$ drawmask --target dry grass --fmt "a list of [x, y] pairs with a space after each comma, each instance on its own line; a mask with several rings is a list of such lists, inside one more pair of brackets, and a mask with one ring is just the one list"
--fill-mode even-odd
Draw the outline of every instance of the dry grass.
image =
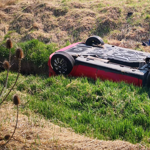
[[[82, 149], [86, 150], [89, 149], [100, 150], [105, 149], [105, 150], [109, 149], [126, 150], [130, 149], [133, 150], [140, 150], [138, 149], [144, 150], [145, 148], [141, 145], [137, 144], [137, 145], [130, 144], [129, 142], [119, 141], [120, 140], [114, 141], [104, 141], [95, 139], [87, 138], [87, 137], [76, 134], [70, 129], [65, 129], [67, 128], [60, 127], [51, 123], [50, 120], [45, 120], [40, 116], [39, 116], [28, 110], [24, 110], [23, 113], [27, 115], [20, 114], [22, 113], [19, 114], [18, 127], [15, 134], [13, 138], [7, 146], [7, 148], [12, 149], [48, 149], [46, 150], [53, 149], [68, 149], [77, 150]], [[15, 119], [16, 111], [13, 106], [12, 104], [8, 103], [3, 105], [3, 106], [0, 110], [0, 137], [4, 137], [6, 134], [10, 134], [13, 130], [15, 123]], [[4, 144], [4, 140], [0, 140], [0, 145]]]
[[121, 45], [121, 41], [116, 40], [112, 39], [114, 40], [109, 40], [108, 43], [109, 44], [117, 46], [120, 46]]
[[17, 0], [1, 0], [0, 3], [0, 8], [4, 7], [5, 6], [14, 5], [19, 1]]
[[[72, 43], [78, 41], [85, 41], [90, 35], [95, 34], [102, 36], [104, 39], [108, 39], [108, 37], [112, 37], [109, 39], [122, 40], [131, 40], [141, 42], [142, 40], [146, 40], [150, 37], [148, 31], [149, 25], [146, 19], [147, 17], [145, 13], [149, 13], [149, 8], [147, 4], [147, 0], [142, 1], [136, 0], [129, 1], [125, 0], [119, 1], [110, 1], [112, 0], [104, 1], [100, 1], [96, 0], [92, 1], [82, 0], [83, 1], [75, 0], [68, 0], [70, 1], [62, 0], [50, 0], [52, 1], [44, 0], [16, 0], [4, 1], [4, 0], [0, 2], [0, 10], [1, 20], [0, 18], [1, 25], [5, 22], [9, 28], [8, 30], [15, 30], [19, 35], [18, 42], [28, 39], [35, 38], [47, 43], [52, 42], [58, 43], [59, 46], [64, 45], [68, 41]], [[119, 32], [118, 34], [110, 33], [110, 31], [116, 30], [116, 28]], [[0, 31], [1, 36], [0, 41], [4, 38], [3, 30]], [[128, 13], [131, 12], [133, 13], [129, 18]], [[16, 40], [16, 37], [11, 36], [11, 38]], [[37, 29], [39, 32], [34, 33]], [[131, 47], [135, 48], [129, 44], [127, 44]], [[6, 34], [9, 32], [7, 30]], [[35, 36], [29, 36], [34, 35]]]
[[17, 0], [6, 0], [5, 3], [5, 5], [14, 5], [19, 1]]

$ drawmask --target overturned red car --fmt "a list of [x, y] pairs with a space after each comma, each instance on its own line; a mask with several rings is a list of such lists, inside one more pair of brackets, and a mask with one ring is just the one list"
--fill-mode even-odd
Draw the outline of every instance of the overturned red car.
[[71, 45], [61, 49], [50, 55], [48, 63], [49, 69], [49, 76], [61, 74], [78, 77], [83, 76], [96, 79], [99, 78], [103, 80], [111, 80], [116, 82], [123, 81], [139, 86], [150, 86], [150, 72], [149, 74], [150, 65], [149, 60], [150, 62], [150, 53], [143, 52], [115, 46], [107, 44], [104, 44], [103, 40], [98, 36], [92, 36], [87, 39], [85, 43], [75, 43]]

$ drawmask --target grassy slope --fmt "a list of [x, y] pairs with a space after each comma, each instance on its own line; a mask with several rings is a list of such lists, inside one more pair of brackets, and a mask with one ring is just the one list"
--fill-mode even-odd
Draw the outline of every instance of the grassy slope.
[[[77, 79], [60, 76], [51, 78], [36, 76], [37, 77], [31, 76], [28, 77], [22, 76], [17, 86], [17, 90], [24, 94], [23, 98], [27, 101], [29, 100], [27, 107], [57, 122], [62, 121], [64, 125], [69, 125], [77, 132], [102, 139], [120, 139], [127, 140], [134, 143], [143, 141], [147, 143], [150, 142], [148, 138], [150, 134], [149, 129], [150, 121], [149, 114], [150, 110], [149, 103], [149, 90], [144, 88], [139, 88], [132, 85], [121, 83], [114, 83], [107, 81], [103, 82], [99, 80], [95, 81], [84, 78], [77, 78]], [[36, 38], [47, 43], [56, 42], [59, 46], [70, 42], [83, 41], [90, 35], [93, 34], [101, 35], [107, 43], [109, 38], [112, 43], [120, 46], [134, 48], [141, 50], [145, 49], [138, 43], [149, 38], [150, 21], [149, 23], [149, 0], [142, 1], [138, 0], [106, 1], [95, 1], [82, 0], [78, 1], [68, 0], [62, 0], [61, 3], [57, 1], [45, 2], [39, 2], [34, 5], [31, 3], [20, 3], [23, 1], [18, 2], [16, 9], [13, 9], [14, 5], [7, 5], [8, 9], [1, 8], [1, 13], [0, 11], [2, 25], [9, 24], [8, 31], [6, 28], [6, 36], [1, 36], [4, 41], [7, 37], [11, 37], [15, 41], [22, 41]], [[22, 46], [25, 52], [29, 51], [27, 59], [31, 60], [39, 67], [44, 59], [44, 65], [47, 65], [48, 56], [56, 49], [51, 48], [52, 45], [46, 46], [40, 43], [32, 47], [32, 42], [25, 42], [27, 43], [17, 44]], [[5, 73], [1, 73], [0, 82], [3, 83]], [[8, 58], [5, 51], [1, 51], [1, 56]], [[9, 85], [10, 86], [15, 74], [11, 74]], [[134, 12], [132, 16], [126, 15], [130, 12]], [[0, 35], [4, 29], [0, 28]], [[41, 44], [40, 52], [38, 48]], [[45, 53], [42, 55], [43, 48]], [[115, 38], [115, 42], [111, 40]], [[34, 8], [33, 12], [30, 10]]]
[[48, 0], [34, 2], [33, 0], [26, 2], [26, 0], [22, 0], [18, 1], [10, 4], [6, 4], [4, 7], [0, 6], [1, 25], [0, 30], [0, 40], [6, 39], [7, 37], [11, 37], [15, 42], [22, 41], [30, 40], [36, 38], [46, 43], [50, 43], [52, 42], [56, 43], [60, 46], [64, 45], [68, 41], [71, 43], [78, 41], [85, 41], [90, 35], [94, 34], [102, 36], [106, 42], [110, 42], [107, 40], [117, 40], [117, 44], [119, 43], [120, 46], [140, 49], [145, 49], [138, 44], [143, 40], [147, 40], [150, 38], [149, 33], [150, 25], [149, 4], [150, 0], [119, 0], [121, 1], [109, 0], [105, 1], [103, 0], [99, 1], [95, 0], [91, 1], [85, 0], [61, 0], [46, 1]]
[[[111, 140], [120, 139], [129, 141], [133, 143], [142, 142], [149, 143], [150, 129], [150, 107], [149, 96], [150, 92], [149, 89], [137, 87], [123, 83], [115, 83], [108, 81], [104, 82], [100, 80], [95, 81], [90, 79], [84, 78], [71, 78], [62, 76], [52, 77], [50, 78], [38, 76], [32, 76], [24, 77], [26, 76], [21, 76], [18, 82], [16, 91], [21, 91], [21, 96], [24, 101], [24, 103], [28, 101], [27, 107], [34, 111], [43, 115], [47, 118], [55, 122], [60, 123], [60, 120], [64, 126], [68, 126], [73, 128], [77, 133], [83, 133], [87, 135], [92, 137], [96, 137], [99, 139]], [[10, 86], [12, 83], [16, 74], [12, 74], [9, 78], [8, 86]], [[3, 83], [5, 71], [0, 76], [0, 83]]]

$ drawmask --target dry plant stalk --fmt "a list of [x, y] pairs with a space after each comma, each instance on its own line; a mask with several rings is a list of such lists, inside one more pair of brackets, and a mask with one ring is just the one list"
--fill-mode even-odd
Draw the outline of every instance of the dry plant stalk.
[[7, 146], [5, 145], [8, 144], [10, 140], [11, 140], [14, 135], [17, 128], [18, 120], [19, 111], [18, 106], [20, 104], [20, 100], [19, 96], [15, 94], [13, 97], [13, 102], [17, 107], [17, 113], [16, 124], [13, 132], [11, 136], [10, 135], [6, 135], [5, 137], [6, 138], [4, 139], [8, 141], [4, 144], [3, 145], [3, 146]]
[[5, 87], [6, 89], [7, 87], [7, 85], [9, 72], [11, 65], [10, 66], [11, 60], [11, 49], [13, 46], [11, 39], [8, 39], [6, 43], [6, 48], [9, 49], [9, 63], [8, 61], [4, 61], [3, 64], [4, 69], [8, 70], [7, 71], [6, 79], [3, 87], [0, 93], [0, 97], [1, 97]]
[[18, 48], [16, 51], [16, 57], [18, 61], [18, 73], [15, 81], [14, 84], [4, 98], [0, 104], [1, 105], [6, 99], [10, 93], [13, 89], [16, 84], [20, 74], [21, 66], [21, 61], [24, 56], [22, 49]]
[[[16, 84], [20, 74], [21, 66], [21, 61], [24, 56], [22, 49], [18, 48], [16, 51], [16, 57], [18, 61], [18, 73], [15, 81], [13, 85], [6, 95], [0, 103], [1, 106], [2, 104], [6, 99]], [[17, 128], [18, 120], [19, 111], [18, 106], [20, 103], [20, 99], [18, 95], [14, 95], [13, 98], [13, 102], [15, 106], [16, 104], [17, 108], [17, 113], [16, 124], [13, 132], [11, 136], [8, 134], [4, 136], [6, 137], [2, 138], [0, 139], [2, 140], [7, 140], [5, 144], [3, 144], [1, 148], [7, 145], [14, 135]], [[11, 49], [13, 45], [10, 39], [8, 39], [6, 43], [7, 50], [8, 48], [9, 50], [9, 62], [5, 60], [3, 63], [3, 67], [7, 70], [7, 73], [6, 80], [0, 94], [1, 97], [3, 92], [3, 91], [6, 86], [7, 88], [8, 75], [11, 65], [10, 66], [11, 60]]]

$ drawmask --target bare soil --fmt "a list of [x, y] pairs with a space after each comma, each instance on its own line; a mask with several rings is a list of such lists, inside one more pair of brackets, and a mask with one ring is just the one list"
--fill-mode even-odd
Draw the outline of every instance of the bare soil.
[[3, 140], [3, 137], [8, 134], [10, 134], [11, 135], [14, 129], [16, 121], [16, 111], [15, 107], [11, 103], [7, 103], [7, 104], [2, 105], [2, 107], [0, 110], [0, 143], [1, 149], [19, 149], [24, 150], [35, 149], [39, 149], [50, 150], [48, 149], [56, 150], [54, 149], [60, 150], [64, 149], [71, 150], [144, 150], [148, 148], [146, 148], [140, 144], [135, 145], [128, 142], [118, 140], [114, 141], [106, 141], [90, 138], [83, 135], [76, 134], [72, 129], [66, 128], [61, 127], [57, 125], [54, 125], [50, 120], [46, 120], [42, 117], [35, 114], [28, 110], [25, 110], [21, 113], [19, 113], [19, 117], [18, 126], [15, 134], [11, 141], [4, 147], [2, 146], [6, 141]]

